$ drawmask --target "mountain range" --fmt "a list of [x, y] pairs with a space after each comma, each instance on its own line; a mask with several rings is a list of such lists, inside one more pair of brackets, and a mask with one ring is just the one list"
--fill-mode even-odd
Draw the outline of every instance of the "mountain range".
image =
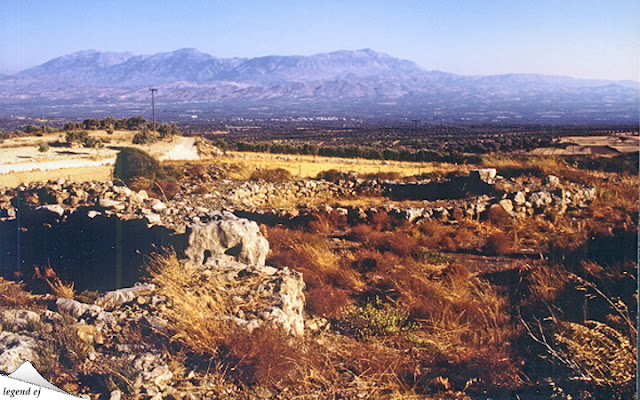
[[633, 81], [589, 80], [533, 74], [514, 74], [487, 76], [466, 76], [424, 69], [413, 62], [399, 59], [369, 49], [334, 52], [309, 56], [269, 56], [253, 58], [218, 58], [194, 49], [182, 49], [176, 51], [151, 55], [90, 51], [82, 51], [56, 58], [38, 66], [7, 76], [0, 76], [0, 103], [6, 115], [38, 115], [70, 113], [74, 109], [87, 111], [120, 113], [137, 108], [146, 112], [150, 98], [149, 87], [159, 88], [156, 99], [166, 112], [176, 115], [197, 105], [200, 114], [219, 117], [248, 115], [259, 109], [262, 116], [278, 117], [289, 115], [340, 115], [394, 118], [417, 118], [478, 121], [609, 122], [633, 123], [638, 121], [638, 83]]

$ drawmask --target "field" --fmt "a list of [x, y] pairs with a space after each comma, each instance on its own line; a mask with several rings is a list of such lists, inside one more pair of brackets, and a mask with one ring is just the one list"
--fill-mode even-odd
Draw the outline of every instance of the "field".
[[[167, 219], [187, 208], [189, 221], [200, 221], [210, 209], [229, 209], [260, 223], [259, 232], [270, 242], [266, 265], [300, 273], [304, 283], [304, 335], [285, 335], [274, 326], [245, 330], [210, 315], [226, 315], [241, 289], [234, 283], [215, 285], [189, 270], [171, 249], [152, 254], [138, 249], [146, 281], [156, 283], [158, 291], [113, 310], [121, 326], [100, 325], [100, 318], [85, 318], [82, 323], [20, 328], [8, 324], [6, 329], [37, 336], [48, 346], [38, 354], [56, 360], [44, 376], [70, 391], [101, 400], [115, 390], [135, 399], [188, 397], [243, 399], [539, 399], [633, 399], [635, 388], [637, 281], [638, 172], [637, 154], [581, 155], [574, 153], [565, 156], [498, 152], [482, 155], [476, 163], [410, 162], [216, 150], [209, 141], [192, 137], [169, 137], [156, 143], [136, 146], [163, 160], [149, 177], [125, 181], [134, 192], [142, 189], [161, 200]], [[45, 152], [37, 151], [40, 143], [61, 141], [63, 133], [5, 140], [0, 146], [1, 169], [56, 161], [58, 166], [86, 163], [72, 168], [3, 173], [0, 186], [15, 187], [20, 183], [64, 178], [71, 181], [110, 180], [118, 146], [130, 145], [132, 132], [89, 132], [107, 142], [105, 148], [51, 147]], [[39, 265], [19, 283], [0, 280], [0, 312], [23, 308], [41, 312], [51, 295], [93, 305], [99, 293], [75, 290], [72, 283], [56, 276], [57, 259], [48, 268]], [[115, 362], [116, 357], [148, 356], [157, 362], [148, 371], [169, 371], [153, 385], [139, 384], [137, 372]], [[559, 142], [590, 146], [609, 146], [623, 153], [638, 147], [637, 136], [615, 137], [563, 137]], [[89, 348], [70, 331], [79, 325], [100, 326], [101, 342], [93, 338]], [[390, 198], [388, 188], [411, 186], [430, 188], [423, 198]], [[124, 222], [152, 212], [146, 206], [118, 217], [117, 232], [122, 236]], [[497, 177], [476, 181], [469, 172], [477, 168], [495, 168]], [[53, 192], [38, 187], [24, 196], [39, 205]], [[267, 199], [262, 204], [236, 195], [252, 191]], [[331, 188], [298, 196], [290, 193], [309, 187]], [[256, 292], [265, 290], [254, 275], [247, 275]], [[55, 224], [49, 221], [30, 232], [47, 232]], [[6, 205], [16, 193], [8, 188], [2, 194]], [[149, 328], [156, 317], [163, 321], [162, 329]], [[101, 202], [89, 200], [92, 211]], [[80, 237], [74, 245], [86, 249]]]

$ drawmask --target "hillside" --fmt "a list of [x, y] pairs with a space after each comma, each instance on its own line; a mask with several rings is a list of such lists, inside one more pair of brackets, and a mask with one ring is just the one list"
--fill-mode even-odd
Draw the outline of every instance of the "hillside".
[[438, 71], [429, 71], [412, 62], [368, 49], [352, 51], [339, 51], [309, 56], [269, 56], [254, 58], [218, 58], [194, 49], [182, 49], [176, 51], [151, 55], [83, 51], [56, 58], [43, 64], [6, 77], [0, 81], [0, 102], [3, 106], [3, 115], [74, 115], [79, 109], [100, 115], [124, 113], [132, 108], [149, 107], [149, 87], [159, 88], [157, 100], [167, 115], [174, 115], [196, 107], [200, 117], [218, 118], [236, 114], [244, 117], [255, 114], [262, 107], [259, 115], [266, 117], [296, 115], [360, 115], [373, 117], [441, 119], [466, 121], [611, 122], [633, 123], [638, 120], [638, 82], [586, 80], [555, 76], [516, 74], [492, 76], [464, 76]]

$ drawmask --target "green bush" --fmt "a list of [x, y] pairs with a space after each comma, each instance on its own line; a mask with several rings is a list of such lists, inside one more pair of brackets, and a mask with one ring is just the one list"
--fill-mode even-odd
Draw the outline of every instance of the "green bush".
[[42, 153], [48, 152], [50, 148], [49, 144], [45, 143], [41, 143], [38, 147], [38, 151]]
[[84, 144], [85, 142], [88, 138], [88, 134], [86, 131], [82, 130], [78, 131], [74, 130], [75, 131], [70, 131], [65, 134], [65, 142], [66, 142], [68, 146], [70, 146], [74, 143], [80, 143]]
[[166, 183], [178, 181], [181, 177], [182, 173], [180, 169], [172, 165], [162, 166], [157, 159], [140, 149], [127, 147], [120, 150], [117, 156], [114, 171], [114, 178], [119, 179], [129, 186], [136, 181], [141, 179], [156, 182]]
[[124, 148], [118, 153], [115, 164], [114, 177], [123, 181], [129, 186], [133, 178], [143, 177], [150, 180], [155, 181], [158, 174], [162, 173], [163, 169], [158, 160], [147, 153], [141, 150], [134, 148]]
[[363, 307], [352, 307], [347, 312], [340, 323], [343, 329], [358, 337], [366, 338], [398, 334], [416, 327], [408, 321], [409, 316], [408, 312], [396, 306], [384, 303], [377, 297], [372, 303], [368, 303]]
[[134, 135], [133, 140], [132, 139], [133, 144], [152, 144], [158, 141], [158, 139], [156, 135], [147, 128], [145, 127], [139, 132]]
[[102, 139], [95, 137], [87, 136], [89, 137], [86, 137], [83, 143], [84, 147], [91, 148], [100, 148], [104, 146]]

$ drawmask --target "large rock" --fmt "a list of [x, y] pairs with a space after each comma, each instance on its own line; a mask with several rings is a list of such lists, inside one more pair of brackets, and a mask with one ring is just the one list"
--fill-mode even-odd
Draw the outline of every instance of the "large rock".
[[36, 348], [38, 344], [37, 344], [36, 340], [28, 336], [7, 332], [2, 332], [0, 335], [0, 372], [3, 373], [8, 374], [12, 373], [26, 361], [33, 361], [37, 356]]
[[305, 285], [301, 274], [287, 268], [279, 269], [268, 266], [251, 266], [231, 261], [217, 259], [199, 267], [199, 271], [213, 287], [226, 287], [229, 296], [233, 315], [224, 316], [234, 321], [237, 325], [252, 330], [266, 323], [290, 335], [301, 336], [304, 332], [304, 324], [303, 311], [305, 302], [304, 291]]
[[90, 305], [79, 302], [71, 299], [60, 298], [56, 300], [56, 305], [57, 311], [61, 313], [65, 313], [77, 319], [84, 318], [96, 318], [104, 311], [102, 307], [95, 305]]
[[16, 309], [14, 310], [5, 310], [0, 313], [0, 322], [2, 323], [2, 327], [6, 330], [18, 331], [27, 330], [33, 330], [40, 324], [40, 316], [38, 313], [28, 310], [22, 310]]
[[472, 180], [485, 182], [489, 183], [493, 182], [497, 175], [497, 170], [494, 168], [483, 168], [481, 169], [475, 169], [470, 171], [469, 176]]
[[251, 265], [264, 265], [269, 248], [268, 242], [261, 233], [257, 223], [237, 217], [230, 212], [209, 212], [210, 221], [206, 223], [198, 223], [190, 224], [187, 228], [188, 243], [184, 253], [187, 258], [197, 265], [204, 264], [208, 259], [229, 258], [239, 262]]

